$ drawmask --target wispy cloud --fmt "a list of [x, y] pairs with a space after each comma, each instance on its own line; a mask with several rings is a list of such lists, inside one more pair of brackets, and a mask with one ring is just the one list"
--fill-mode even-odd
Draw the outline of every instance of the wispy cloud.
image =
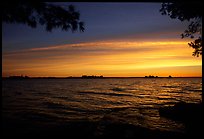
[[46, 47], [38, 48], [27, 49], [20, 51], [16, 51], [4, 53], [2, 58], [3, 64], [3, 74], [6, 71], [10, 73], [26, 73], [29, 75], [39, 75], [39, 72], [42, 72], [47, 75], [57, 76], [60, 75], [80, 75], [84, 73], [90, 73], [94, 74], [103, 72], [100, 74], [109, 75], [109, 72], [114, 72], [114, 77], [116, 73], [123, 72], [127, 71], [129, 75], [140, 71], [142, 75], [142, 70], [168, 67], [185, 66], [201, 66], [202, 62], [201, 58], [196, 58], [191, 56], [193, 50], [186, 46], [187, 41], [106, 41], [99, 41], [97, 42], [93, 42], [70, 44], [66, 44]]
[[61, 51], [67, 50], [71, 51], [75, 50], [88, 51], [105, 51], [107, 50], [112, 51], [110, 50], [117, 51], [124, 50], [124, 51], [129, 49], [132, 50], [142, 50], [140, 51], [152, 49], [153, 50], [157, 48], [163, 49], [162, 48], [161, 46], [165, 46], [165, 48], [174, 46], [179, 45], [184, 45], [188, 43], [185, 41], [143, 41], [145, 42], [139, 41], [141, 42], [137, 41], [99, 41], [97, 42], [89, 42], [83, 43], [67, 44], [52, 46], [43, 47], [39, 47], [21, 50], [16, 51], [4, 52], [3, 53], [5, 56], [8, 55], [22, 54], [28, 52], [33, 52], [50, 51], [63, 50]]

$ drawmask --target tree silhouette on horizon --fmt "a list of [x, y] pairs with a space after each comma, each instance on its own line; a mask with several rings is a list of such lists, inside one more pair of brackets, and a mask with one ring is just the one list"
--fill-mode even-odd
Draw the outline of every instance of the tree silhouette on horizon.
[[65, 8], [50, 3], [44, 2], [38, 2], [32, 1], [34, 2], [20, 1], [15, 2], [17, 1], [7, 2], [7, 1], [2, 3], [2, 22], [9, 23], [21, 24], [25, 24], [30, 27], [35, 28], [36, 28], [38, 24], [45, 26], [46, 30], [46, 31], [51, 32], [52, 30], [56, 28], [60, 28], [64, 31], [66, 31], [70, 30], [73, 32], [79, 29], [80, 31], [84, 32], [84, 22], [80, 22], [80, 14], [75, 8], [73, 5], [70, 5]]
[[190, 21], [190, 24], [189, 24], [187, 29], [181, 34], [181, 38], [184, 38], [189, 37], [192, 39], [196, 37], [198, 38], [187, 44], [194, 49], [194, 51], [192, 55], [195, 56], [199, 57], [200, 54], [202, 57], [202, 45], [203, 47], [202, 38], [202, 11], [203, 7], [202, 2], [192, 1], [194, 2], [185, 1], [187, 2], [180, 2], [166, 3], [162, 3], [162, 7], [160, 10], [161, 14], [170, 16], [170, 18], [174, 19], [178, 19], [181, 21]]

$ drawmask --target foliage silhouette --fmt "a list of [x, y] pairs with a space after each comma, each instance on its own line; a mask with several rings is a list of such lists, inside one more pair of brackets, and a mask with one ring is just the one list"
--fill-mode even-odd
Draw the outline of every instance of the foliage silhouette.
[[193, 56], [195, 56], [199, 57], [199, 55], [202, 55], [202, 47], [203, 45], [201, 36], [202, 34], [202, 3], [200, 2], [174, 2], [172, 3], [162, 3], [162, 7], [160, 10], [161, 14], [170, 16], [170, 18], [175, 19], [177, 18], [178, 19], [181, 21], [186, 21], [184, 20], [191, 21], [191, 22], [188, 26], [188, 28], [181, 34], [181, 38], [189, 37], [193, 39], [196, 35], [197, 36], [199, 37], [192, 42], [188, 43], [188, 45], [194, 49]]
[[18, 23], [25, 24], [33, 28], [36, 28], [38, 24], [43, 25], [45, 25], [47, 31], [50, 32], [54, 29], [56, 28], [60, 28], [65, 31], [71, 30], [73, 32], [79, 29], [79, 30], [83, 32], [84, 30], [84, 22], [80, 22], [80, 12], [76, 11], [74, 6], [72, 5], [67, 6], [67, 8], [65, 8], [50, 3], [42, 2], [28, 2], [24, 1], [22, 2], [17, 1], [13, 2], [4, 2], [2, 8], [2, 22], [9, 23]]

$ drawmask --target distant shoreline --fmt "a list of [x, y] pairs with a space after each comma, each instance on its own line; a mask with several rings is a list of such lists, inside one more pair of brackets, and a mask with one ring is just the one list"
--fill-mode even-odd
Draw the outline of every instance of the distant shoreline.
[[76, 77], [35, 77], [21, 78], [14, 78], [6, 77], [2, 77], [2, 79], [118, 79], [133, 78], [139, 78], [150, 79], [165, 78], [169, 79], [178, 78], [203, 78], [201, 77], [170, 77], [172, 78], [166, 77], [158, 77], [154, 78], [140, 77], [107, 77], [97, 78], [99, 77], [94, 78], [90, 78]]

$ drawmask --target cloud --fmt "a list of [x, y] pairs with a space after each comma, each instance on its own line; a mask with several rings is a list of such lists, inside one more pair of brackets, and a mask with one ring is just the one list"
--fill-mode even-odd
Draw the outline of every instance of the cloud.
[[187, 43], [186, 41], [127, 41], [129, 40], [123, 41], [118, 41], [116, 40], [112, 41], [111, 40], [107, 41], [89, 42], [83, 43], [67, 44], [51, 46], [43, 47], [39, 47], [27, 49], [16, 51], [5, 52], [2, 54], [6, 55], [10, 55], [21, 54], [28, 52], [36, 52], [47, 51], [51, 51], [62, 50], [60, 51], [68, 50], [72, 52], [73, 51], [79, 51], [79, 50], [87, 52], [88, 51], [114, 51], [135, 50], [139, 50], [143, 51], [144, 50], [148, 50], [152, 49], [153, 50], [161, 46], [169, 47], [167, 46], [171, 45], [172, 48], [172, 45], [183, 45]]
[[28, 73], [34, 75], [39, 75], [38, 72], [43, 72], [44, 74], [55, 75], [64, 75], [68, 73], [78, 75], [88, 72], [98, 73], [104, 71], [103, 73], [109, 75], [108, 72], [113, 72], [119, 74], [119, 70], [125, 74], [125, 70], [126, 71], [133, 75], [133, 70], [137, 71], [150, 69], [159, 68], [181, 66], [191, 66], [202, 65], [202, 61], [201, 58], [196, 58], [191, 56], [193, 50], [186, 46], [186, 41], [135, 41], [130, 40], [122, 41], [110, 40], [108, 41], [103, 41], [82, 43], [70, 44], [66, 44], [46, 47], [38, 48], [26, 49], [22, 51], [4, 52], [2, 60], [3, 66], [3, 74], [6, 71], [10, 73]]

